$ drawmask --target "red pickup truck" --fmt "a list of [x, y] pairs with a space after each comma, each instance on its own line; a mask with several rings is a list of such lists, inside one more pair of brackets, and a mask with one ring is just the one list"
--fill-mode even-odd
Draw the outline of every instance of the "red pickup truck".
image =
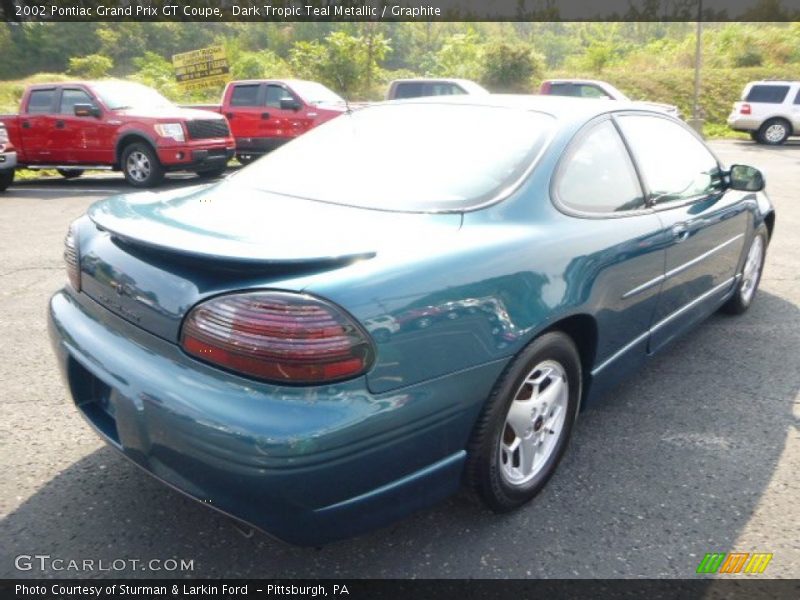
[[199, 105], [193, 107], [222, 113], [228, 120], [236, 143], [237, 158], [243, 165], [317, 126], [347, 111], [348, 106], [344, 99], [325, 86], [317, 82], [298, 80], [247, 80], [230, 82], [224, 90], [221, 105]]
[[18, 168], [54, 168], [67, 178], [79, 176], [85, 169], [105, 169], [122, 170], [128, 183], [137, 187], [151, 187], [160, 183], [166, 171], [189, 170], [205, 177], [217, 176], [223, 173], [228, 161], [234, 154], [235, 145], [225, 118], [212, 112], [180, 108], [152, 89], [136, 83], [116, 81], [77, 82], [31, 85], [22, 96], [20, 115], [0, 115], [0, 122], [5, 123], [11, 143], [16, 147]]

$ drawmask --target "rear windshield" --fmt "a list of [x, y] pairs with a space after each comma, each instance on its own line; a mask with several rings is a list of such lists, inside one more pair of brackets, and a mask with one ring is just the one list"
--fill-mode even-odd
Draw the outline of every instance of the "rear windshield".
[[544, 145], [556, 121], [550, 115], [517, 109], [467, 105], [410, 103], [380, 105], [345, 114], [281, 147], [241, 171], [235, 178], [239, 182], [269, 192], [339, 204], [394, 211], [427, 212], [467, 209], [486, 202], [515, 182], [524, 174]]
[[776, 103], [782, 103], [786, 97], [789, 90], [789, 86], [783, 85], [754, 85], [749, 92], [744, 100], [751, 102]]

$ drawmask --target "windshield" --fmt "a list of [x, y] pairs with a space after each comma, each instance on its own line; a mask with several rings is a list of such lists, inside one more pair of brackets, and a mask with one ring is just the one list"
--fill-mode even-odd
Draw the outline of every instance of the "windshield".
[[331, 103], [344, 103], [344, 99], [325, 86], [316, 82], [297, 81], [292, 83], [292, 87], [301, 97], [305, 102], [310, 104]]
[[147, 108], [172, 107], [173, 103], [151, 88], [135, 83], [113, 81], [115, 82], [102, 82], [93, 84], [92, 88], [97, 94], [108, 109], [113, 110], [128, 108]]
[[515, 182], [524, 174], [542, 148], [555, 122], [550, 115], [517, 109], [441, 103], [409, 103], [377, 105], [340, 116], [272, 152], [234, 176], [235, 181], [266, 191], [308, 199], [382, 210], [421, 212], [467, 209], [484, 203]]

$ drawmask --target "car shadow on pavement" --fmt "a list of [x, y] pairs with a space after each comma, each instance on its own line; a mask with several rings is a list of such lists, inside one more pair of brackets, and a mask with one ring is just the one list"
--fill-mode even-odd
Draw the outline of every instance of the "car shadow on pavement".
[[[761, 290], [750, 312], [740, 317], [715, 316], [660, 355], [641, 372], [581, 415], [570, 451], [549, 486], [533, 503], [514, 513], [494, 516], [464, 491], [443, 504], [368, 535], [316, 549], [291, 547], [257, 532], [247, 539], [225, 518], [160, 485], [106, 447], [95, 451], [61, 472], [0, 523], [4, 546], [0, 572], [3, 577], [158, 576], [236, 577], [691, 577], [706, 551], [774, 551], [767, 547], [736, 547], [737, 541], [765, 497], [767, 485], [790, 475], [789, 461], [780, 462], [786, 441], [800, 424], [792, 409], [800, 390], [800, 312], [796, 305]], [[193, 571], [151, 571], [142, 565], [117, 571], [18, 571], [13, 558], [20, 554], [45, 554], [66, 559], [104, 561], [108, 568], [117, 559], [193, 559]], [[780, 529], [780, 517], [771, 525]]]

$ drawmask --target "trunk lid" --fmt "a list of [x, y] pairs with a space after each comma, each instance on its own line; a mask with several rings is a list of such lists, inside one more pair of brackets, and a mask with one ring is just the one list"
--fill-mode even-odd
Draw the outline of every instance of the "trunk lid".
[[412, 244], [421, 237], [456, 232], [461, 224], [460, 214], [431, 214], [391, 213], [304, 200], [241, 187], [231, 180], [214, 185], [186, 188], [159, 193], [145, 192], [113, 197], [93, 205], [80, 231], [81, 245], [82, 290], [93, 299], [121, 317], [169, 341], [176, 341], [185, 312], [203, 298], [229, 291], [260, 287], [298, 288], [297, 278], [344, 267], [355, 261], [372, 259], [387, 245]]

